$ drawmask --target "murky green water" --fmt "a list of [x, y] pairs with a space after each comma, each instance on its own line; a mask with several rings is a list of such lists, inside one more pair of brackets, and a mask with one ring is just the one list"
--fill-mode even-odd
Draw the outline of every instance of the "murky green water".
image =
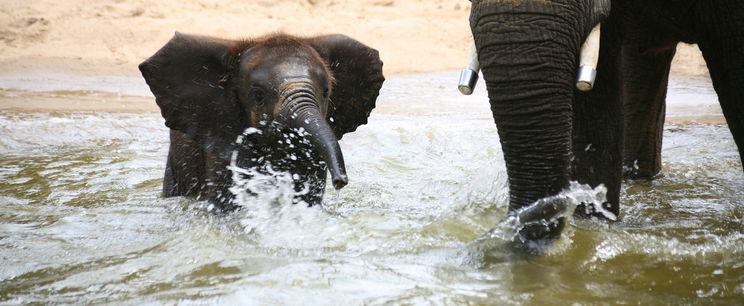
[[[322, 209], [257, 202], [247, 204], [248, 210], [227, 216], [215, 216], [205, 212], [204, 203], [178, 198], [159, 198], [168, 140], [159, 113], [30, 112], [0, 111], [0, 304], [43, 303], [72, 303], [293, 304], [348, 305], [371, 304], [637, 304], [711, 304], [734, 305], [744, 303], [744, 176], [732, 137], [725, 126], [678, 121], [665, 129], [664, 170], [660, 178], [651, 182], [628, 182], [622, 196], [622, 220], [612, 224], [576, 219], [544, 257], [517, 258], [472, 242], [499, 222], [505, 215], [507, 200], [506, 176], [496, 133], [482, 87], [473, 97], [458, 96], [453, 86], [457, 73], [390, 77], [369, 124], [344, 137], [342, 144], [351, 183], [338, 193], [329, 189]], [[698, 80], [678, 80], [672, 87], [670, 117], [687, 115], [678, 105], [707, 108], [716, 101], [708, 83]], [[145, 92], [138, 79], [124, 79], [119, 100]], [[70, 84], [73, 90], [90, 89], [95, 84]], [[82, 100], [101, 93], [81, 91]], [[18, 88], [18, 84], [5, 80], [5, 85]]]

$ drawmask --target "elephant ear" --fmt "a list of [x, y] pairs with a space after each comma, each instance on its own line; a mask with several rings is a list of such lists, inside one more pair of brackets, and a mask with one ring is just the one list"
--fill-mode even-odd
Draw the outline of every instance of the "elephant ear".
[[236, 57], [234, 53], [239, 43], [234, 41], [177, 33], [171, 40], [151, 57], [140, 64], [139, 68], [155, 97], [167, 127], [184, 133], [210, 152], [218, 154], [222, 159], [229, 159], [236, 136], [241, 133], [244, 126], [240, 115], [241, 110], [231, 97], [231, 93], [226, 89], [231, 67]]
[[344, 35], [329, 35], [310, 39], [310, 43], [326, 62], [334, 77], [335, 81], [331, 94], [328, 112], [328, 121], [334, 132], [337, 139], [341, 139], [344, 134], [355, 131], [359, 125], [367, 124], [367, 119], [375, 105], [381, 87], [385, 79], [382, 72], [382, 64], [378, 51]]

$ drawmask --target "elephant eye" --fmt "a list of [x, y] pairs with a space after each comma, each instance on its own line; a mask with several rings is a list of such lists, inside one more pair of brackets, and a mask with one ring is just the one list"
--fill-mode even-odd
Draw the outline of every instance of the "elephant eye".
[[262, 88], [258, 87], [254, 87], [251, 89], [251, 93], [256, 104], [256, 105], [260, 107], [264, 105], [265, 92]]
[[329, 96], [329, 88], [327, 87], [325, 87], [323, 91], [323, 96], [326, 98], [330, 97]]

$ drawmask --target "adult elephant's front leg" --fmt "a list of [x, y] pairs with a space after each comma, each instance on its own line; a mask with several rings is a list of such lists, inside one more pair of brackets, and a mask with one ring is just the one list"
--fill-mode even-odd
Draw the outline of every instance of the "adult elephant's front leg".
[[623, 165], [624, 176], [636, 179], [651, 179], [661, 171], [661, 152], [665, 114], [665, 104], [669, 72], [676, 49], [676, 42], [671, 42], [664, 45], [658, 46], [651, 51], [650, 48], [640, 48], [636, 46], [629, 46], [622, 49], [623, 73], [623, 98], [625, 129]]

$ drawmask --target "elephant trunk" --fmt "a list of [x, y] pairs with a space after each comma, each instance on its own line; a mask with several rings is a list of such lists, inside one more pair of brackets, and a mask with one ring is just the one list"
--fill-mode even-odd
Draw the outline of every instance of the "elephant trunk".
[[[514, 213], [542, 199], [556, 195], [569, 186], [572, 138], [572, 101], [578, 53], [581, 41], [580, 34], [564, 30], [580, 27], [566, 23], [582, 20], [577, 14], [556, 2], [544, 1], [521, 2], [507, 5], [503, 2], [474, 1], [470, 21], [478, 53], [478, 57], [486, 84], [493, 114], [502, 146], [508, 174], [510, 191], [509, 212]], [[560, 225], [556, 228], [530, 228], [526, 236], [531, 238], [552, 237], [560, 233]]]
[[331, 175], [333, 187], [339, 189], [343, 188], [348, 182], [343, 156], [338, 142], [332, 129], [325, 120], [319, 107], [312, 88], [308, 86], [295, 86], [283, 92], [284, 100], [279, 111], [279, 117], [283, 119], [292, 129], [302, 130], [306, 133], [314, 149], [322, 158], [326, 164]]
[[[495, 92], [498, 97], [491, 97], [492, 108], [507, 168], [510, 192], [510, 210], [514, 211], [529, 205], [540, 199], [555, 195], [568, 187], [570, 170], [572, 117], [570, 93], [561, 92], [560, 88], [552, 88], [536, 80], [528, 82], [536, 84], [519, 86], [515, 85], [510, 90], [500, 86], [488, 85], [489, 92]], [[485, 79], [493, 78], [493, 72], [484, 70]], [[571, 88], [572, 80], [568, 80], [565, 87]]]

